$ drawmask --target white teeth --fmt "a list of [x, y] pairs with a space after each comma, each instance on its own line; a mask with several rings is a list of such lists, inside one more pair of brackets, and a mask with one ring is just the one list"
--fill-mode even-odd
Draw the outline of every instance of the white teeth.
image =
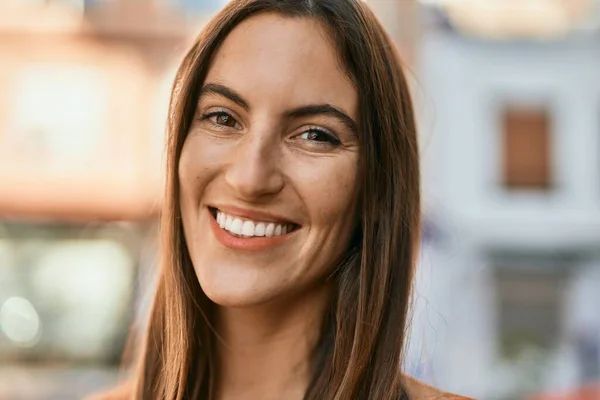
[[265, 236], [265, 230], [266, 228], [264, 223], [259, 223], [255, 225], [254, 236], [256, 236], [260, 237]]
[[243, 224], [242, 229], [242, 235], [247, 236], [254, 236], [255, 226], [253, 222], [249, 221], [245, 221]]
[[273, 223], [269, 223], [266, 227], [265, 232], [265, 236], [268, 237], [272, 237], [274, 233], [275, 229], [275, 224]]
[[229, 230], [233, 233], [239, 235], [243, 234], [242, 233], [243, 223], [241, 219], [237, 218], [236, 217], [233, 221]]
[[293, 225], [285, 224], [280, 224], [264, 222], [256, 222], [230, 216], [220, 211], [217, 211], [216, 216], [216, 221], [220, 227], [238, 236], [251, 237], [270, 237], [284, 235], [293, 231]]

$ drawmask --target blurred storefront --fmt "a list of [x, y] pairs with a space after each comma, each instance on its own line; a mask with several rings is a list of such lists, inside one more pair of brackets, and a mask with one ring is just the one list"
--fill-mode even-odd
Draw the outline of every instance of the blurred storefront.
[[163, 142], [169, 90], [178, 58], [183, 52], [188, 37], [187, 24], [177, 10], [149, 2], [113, 1], [21, 1], [0, 3], [0, 221], [0, 399], [80, 398], [83, 393], [112, 382], [135, 307], [140, 274], [155, 262], [157, 221], [162, 185]]

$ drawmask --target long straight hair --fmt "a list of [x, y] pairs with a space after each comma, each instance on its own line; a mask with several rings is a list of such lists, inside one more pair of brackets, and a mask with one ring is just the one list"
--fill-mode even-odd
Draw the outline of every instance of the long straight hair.
[[216, 52], [228, 34], [241, 22], [254, 15], [270, 12], [290, 18], [314, 18], [324, 24], [336, 45], [341, 65], [355, 86], [359, 97], [359, 137], [360, 143], [358, 228], [346, 257], [334, 271], [335, 294], [326, 314], [320, 340], [313, 353], [313, 377], [305, 396], [307, 400], [399, 399], [406, 395], [401, 371], [414, 267], [420, 234], [420, 177], [416, 127], [409, 90], [395, 46], [369, 8], [361, 0], [232, 0], [204, 29], [185, 56], [176, 76], [171, 97], [168, 126], [166, 189], [161, 224], [162, 265], [145, 338], [141, 345], [133, 379], [133, 397], [139, 399], [211, 399], [215, 380], [214, 332], [211, 328], [211, 303], [199, 285], [183, 236], [179, 200], [178, 164], [183, 144], [192, 120], [200, 89]]

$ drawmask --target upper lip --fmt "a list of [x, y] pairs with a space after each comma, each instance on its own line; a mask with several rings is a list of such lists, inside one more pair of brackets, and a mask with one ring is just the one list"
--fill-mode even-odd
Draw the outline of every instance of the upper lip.
[[273, 213], [264, 211], [254, 210], [242, 208], [234, 206], [220, 205], [216, 206], [209, 206], [230, 215], [250, 220], [262, 222], [268, 222], [288, 224], [301, 225], [296, 222], [289, 219]]

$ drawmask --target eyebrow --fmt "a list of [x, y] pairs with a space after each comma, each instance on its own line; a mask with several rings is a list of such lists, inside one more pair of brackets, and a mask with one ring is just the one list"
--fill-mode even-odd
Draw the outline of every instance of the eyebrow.
[[250, 108], [247, 102], [237, 93], [231, 89], [223, 85], [213, 83], [209, 83], [202, 87], [199, 94], [199, 98], [205, 95], [210, 94], [217, 94], [225, 97], [234, 102], [243, 108], [244, 108], [247, 112]]
[[[317, 104], [313, 105], [302, 106], [285, 112], [285, 118], [298, 118], [321, 115], [330, 116], [336, 118], [350, 129], [355, 136], [358, 132], [357, 123], [348, 115], [338, 108], [330, 104]], [[203, 95], [214, 94], [220, 95], [232, 101], [247, 111], [249, 111], [250, 107], [247, 101], [240, 95], [233, 90], [223, 85], [214, 83], [208, 83], [201, 88], [199, 95], [200, 99]]]
[[342, 111], [335, 107], [329, 104], [322, 104], [318, 105], [313, 105], [303, 106], [286, 112], [286, 117], [291, 118], [299, 118], [309, 116], [325, 115], [333, 117], [339, 120], [351, 130], [354, 135], [357, 135], [358, 130], [356, 122], [350, 117]]

